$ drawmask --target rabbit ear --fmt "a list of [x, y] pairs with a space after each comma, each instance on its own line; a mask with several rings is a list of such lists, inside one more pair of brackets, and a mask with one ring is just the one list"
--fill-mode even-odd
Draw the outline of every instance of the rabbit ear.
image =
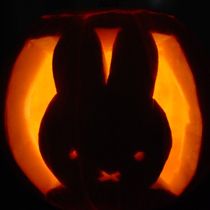
[[94, 97], [97, 92], [100, 91], [104, 84], [103, 62], [102, 49], [100, 41], [93, 27], [89, 27], [87, 22], [83, 34], [83, 38], [81, 42], [80, 52], [79, 59], [80, 60], [79, 67], [79, 73], [80, 89], [80, 93], [82, 97], [90, 97], [90, 98]]
[[133, 21], [128, 25], [124, 27], [118, 35], [114, 45], [113, 50], [111, 68], [108, 84], [110, 91], [119, 95], [126, 97], [133, 98], [137, 98], [140, 100], [144, 100], [147, 98], [151, 98], [154, 86], [154, 79], [156, 75], [157, 69], [157, 54], [155, 45], [149, 33], [142, 29]]
[[58, 94], [62, 94], [69, 95], [75, 91], [75, 86], [77, 85], [78, 63], [79, 63], [78, 56], [80, 44], [82, 33], [82, 29], [83, 25], [82, 22], [79, 18], [75, 18], [70, 21], [69, 22], [68, 27], [62, 35], [60, 39], [55, 48], [53, 58], [53, 74], [55, 82], [56, 87]]
[[68, 29], [64, 33], [58, 43], [54, 51], [53, 64], [53, 70], [54, 78], [58, 94], [67, 97], [74, 98], [81, 94], [84, 96], [89, 96], [99, 90], [99, 86], [103, 86], [104, 81], [103, 76], [103, 70], [102, 51], [101, 47], [100, 42], [93, 28], [88, 26], [88, 23], [84, 22], [85, 21], [78, 18], [74, 18], [76, 19], [70, 21]]

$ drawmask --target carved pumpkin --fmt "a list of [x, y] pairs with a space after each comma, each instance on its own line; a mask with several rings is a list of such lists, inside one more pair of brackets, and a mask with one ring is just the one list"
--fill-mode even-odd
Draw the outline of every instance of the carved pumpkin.
[[126, 209], [148, 209], [166, 204], [185, 190], [194, 176], [198, 162], [202, 138], [202, 119], [196, 91], [196, 85], [191, 71], [194, 67], [191, 62], [193, 57], [188, 54], [192, 46], [186, 41], [188, 36], [178, 22], [173, 17], [146, 11], [109, 11], [76, 15], [47, 16], [43, 17], [38, 28], [26, 42], [15, 63], [9, 83], [6, 105], [6, 123], [9, 145], [16, 161], [26, 175], [38, 189], [46, 195], [51, 202], [65, 209], [70, 209], [79, 204], [81, 208], [94, 209], [113, 209], [122, 206]]

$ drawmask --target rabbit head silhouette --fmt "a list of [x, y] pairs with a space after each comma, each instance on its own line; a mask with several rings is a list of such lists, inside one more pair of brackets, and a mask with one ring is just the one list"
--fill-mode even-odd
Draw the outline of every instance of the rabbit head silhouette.
[[111, 200], [120, 191], [125, 194], [132, 192], [143, 191], [156, 181], [161, 172], [170, 150], [171, 144], [171, 131], [165, 113], [152, 97], [157, 71], [158, 58], [156, 46], [149, 32], [144, 29], [133, 17], [124, 17], [124, 21], [115, 23], [120, 29], [114, 43], [109, 77], [107, 83], [104, 82], [103, 59], [103, 51], [93, 23], [89, 20], [84, 20], [78, 17], [69, 22], [69, 28], [61, 37], [54, 51], [53, 64], [53, 71], [57, 94], [52, 100], [47, 109], [41, 124], [39, 136], [40, 151], [46, 163], [63, 185], [76, 192], [83, 191], [96, 203], [102, 201], [105, 194]]

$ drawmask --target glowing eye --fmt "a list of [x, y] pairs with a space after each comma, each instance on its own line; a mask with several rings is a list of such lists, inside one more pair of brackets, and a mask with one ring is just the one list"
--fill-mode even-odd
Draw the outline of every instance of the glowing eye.
[[142, 151], [138, 151], [134, 154], [134, 158], [136, 161], [140, 161], [144, 160], [145, 156], [145, 153]]
[[72, 160], [74, 160], [78, 158], [78, 154], [77, 150], [73, 149], [69, 152], [69, 158]]

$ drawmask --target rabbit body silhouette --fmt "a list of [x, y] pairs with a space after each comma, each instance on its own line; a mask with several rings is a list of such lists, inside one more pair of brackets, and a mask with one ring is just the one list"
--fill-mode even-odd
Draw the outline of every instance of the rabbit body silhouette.
[[[103, 53], [100, 41], [95, 31], [95, 27], [91, 20], [84, 20], [78, 17], [73, 19], [69, 24], [69, 28], [61, 37], [54, 51], [53, 64], [53, 71], [57, 94], [50, 103], [42, 120], [39, 136], [39, 144], [41, 153], [46, 163], [63, 185], [78, 197], [87, 197], [93, 205], [89, 209], [107, 209], [118, 206], [129, 209], [138, 209], [137, 194], [142, 195], [157, 179], [161, 172], [171, 147], [171, 131], [165, 113], [152, 97], [157, 70], [158, 58], [156, 46], [149, 32], [142, 27], [130, 16], [124, 15], [121, 22], [116, 23], [120, 30], [114, 43], [109, 78], [105, 83], [103, 67]], [[103, 16], [98, 19], [103, 20]]]

